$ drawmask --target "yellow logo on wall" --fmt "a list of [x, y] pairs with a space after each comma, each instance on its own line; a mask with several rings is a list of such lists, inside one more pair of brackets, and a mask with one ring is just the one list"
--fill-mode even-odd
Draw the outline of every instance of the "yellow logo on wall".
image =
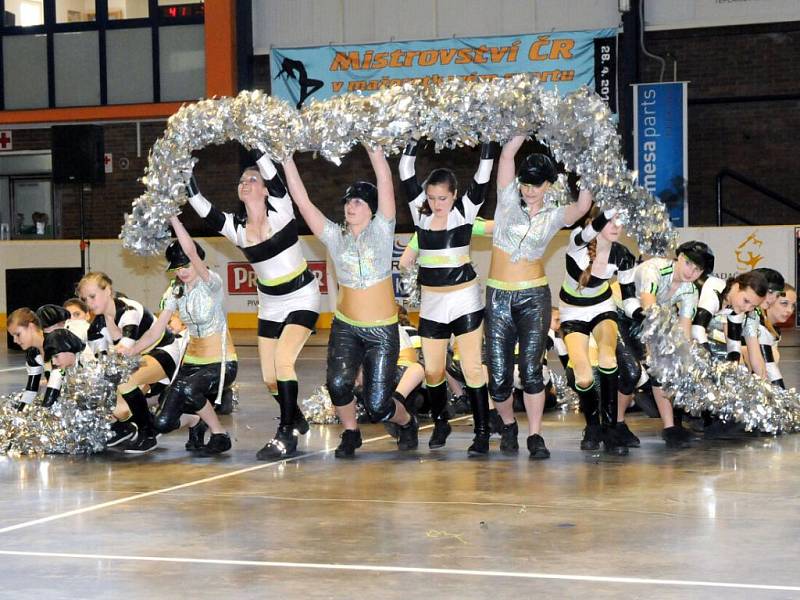
[[756, 235], [757, 231], [754, 231], [737, 246], [735, 252], [738, 271], [745, 272], [755, 269], [764, 256], [760, 254], [763, 243]]

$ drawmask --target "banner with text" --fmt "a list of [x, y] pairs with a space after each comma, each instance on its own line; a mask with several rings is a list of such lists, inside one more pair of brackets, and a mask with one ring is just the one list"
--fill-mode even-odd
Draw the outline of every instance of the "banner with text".
[[688, 172], [687, 131], [687, 82], [682, 82], [635, 84], [633, 88], [635, 108], [634, 115], [634, 168], [638, 173], [639, 184], [661, 200], [667, 207], [672, 224], [679, 227], [688, 226], [688, 211], [686, 189]]
[[322, 100], [338, 94], [357, 91], [370, 92], [411, 81], [427, 85], [458, 77], [470, 79], [490, 79], [528, 72], [536, 74], [547, 88], [556, 86], [561, 93], [568, 93], [584, 85], [596, 90], [609, 101], [612, 110], [616, 111], [615, 29], [601, 29], [512, 36], [481, 37], [371, 44], [293, 48], [273, 48], [271, 52], [272, 94], [300, 107], [310, 98]]

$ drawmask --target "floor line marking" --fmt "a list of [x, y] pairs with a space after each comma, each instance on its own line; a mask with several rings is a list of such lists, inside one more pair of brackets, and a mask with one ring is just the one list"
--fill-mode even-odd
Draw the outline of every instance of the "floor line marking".
[[[9, 526], [0, 529], [0, 534], [6, 533], [33, 526], [110, 507], [140, 499], [216, 481], [290, 462], [296, 462], [305, 458], [326, 454], [334, 451], [336, 447], [327, 447], [317, 451], [285, 459], [278, 460], [243, 468], [237, 470], [168, 487], [132, 495], [98, 504], [51, 515]], [[389, 434], [363, 440], [363, 444], [389, 439]], [[468, 419], [471, 415], [451, 419], [452, 422]], [[419, 428], [423, 430], [434, 427], [432, 425], [427, 425]]]
[[13, 371], [22, 370], [26, 368], [25, 366], [19, 366], [21, 367], [16, 367], [0, 369], [0, 373]]
[[531, 579], [628, 584], [761, 590], [766, 591], [785, 591], [800, 592], [800, 586], [692, 580], [664, 579], [634, 577], [579, 575], [549, 573], [502, 571], [447, 568], [406, 567], [387, 565], [342, 564], [220, 559], [94, 554], [0, 550], [0, 555], [11, 556], [23, 556], [47, 558], [67, 558], [97, 560], [118, 560], [146, 562], [161, 562], [185, 564], [195, 564], [303, 569], [402, 573]]

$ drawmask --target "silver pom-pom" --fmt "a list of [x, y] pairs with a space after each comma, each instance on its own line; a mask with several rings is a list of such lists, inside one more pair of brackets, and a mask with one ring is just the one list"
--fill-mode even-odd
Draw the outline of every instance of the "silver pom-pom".
[[659, 379], [667, 392], [673, 396], [673, 403], [684, 408], [694, 415], [709, 411], [723, 420], [743, 423], [747, 431], [755, 429], [770, 433], [797, 431], [800, 427], [800, 396], [794, 389], [784, 390], [751, 373], [740, 363], [715, 360], [707, 350], [693, 341], [687, 340], [677, 317], [669, 306], [653, 306], [648, 310], [640, 338], [647, 344], [651, 372]]
[[420, 305], [421, 293], [421, 288], [418, 281], [418, 275], [419, 267], [418, 263], [414, 262], [409, 269], [400, 269], [400, 283], [399, 288], [402, 293], [406, 294], [405, 302], [408, 306], [417, 307]]
[[121, 234], [124, 246], [139, 254], [159, 254], [169, 239], [167, 223], [170, 216], [178, 214], [185, 199], [184, 188], [194, 166], [192, 151], [234, 139], [249, 148], [259, 148], [279, 162], [296, 151], [315, 151], [336, 164], [357, 144], [382, 147], [387, 154], [399, 151], [412, 139], [429, 138], [437, 149], [477, 145], [486, 141], [504, 142], [518, 134], [532, 135], [547, 145], [555, 158], [580, 177], [581, 186], [591, 190], [600, 209], [618, 208], [625, 213], [629, 233], [637, 240], [641, 253], [663, 255], [675, 244], [676, 237], [663, 204], [635, 182], [635, 176], [626, 168], [616, 127], [605, 102], [585, 87], [563, 97], [553, 90], [543, 90], [534, 74], [523, 74], [486, 81], [475, 78], [453, 79], [432, 86], [408, 83], [365, 96], [355, 92], [313, 102], [299, 113], [285, 102], [258, 92], [243, 91], [238, 97], [207, 100], [184, 106], [170, 118], [164, 135], [153, 144], [143, 180], [147, 191], [136, 199]]
[[335, 424], [339, 422], [335, 409], [326, 386], [322, 385], [315, 389], [311, 396], [301, 401], [302, 411], [309, 423], [318, 424]]
[[67, 369], [59, 398], [51, 407], [31, 404], [19, 407], [16, 396], [0, 397], [0, 452], [11, 456], [52, 454], [84, 454], [104, 451], [108, 436], [112, 410], [116, 402], [116, 389], [138, 366], [138, 360], [115, 354], [99, 357], [97, 361]]

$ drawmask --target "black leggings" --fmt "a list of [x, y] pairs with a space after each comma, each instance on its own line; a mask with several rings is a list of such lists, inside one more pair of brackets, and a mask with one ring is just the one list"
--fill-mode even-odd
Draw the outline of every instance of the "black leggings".
[[[180, 369], [175, 379], [170, 385], [165, 392], [155, 420], [155, 428], [163, 434], [179, 428], [181, 415], [187, 413], [196, 413], [205, 406], [208, 397], [218, 392], [220, 381], [220, 362], [202, 365], [184, 364]], [[225, 367], [225, 371], [223, 387], [231, 386], [236, 377], [238, 366], [238, 361], [227, 361]]]
[[551, 299], [549, 286], [544, 286], [511, 291], [488, 287], [485, 314], [485, 329], [487, 362], [489, 373], [489, 394], [495, 402], [507, 401], [513, 390], [514, 358], [514, 346], [519, 340], [519, 371], [524, 393], [535, 394], [544, 391], [542, 364], [545, 351], [551, 314]]
[[372, 421], [376, 422], [390, 419], [395, 413], [393, 394], [397, 360], [399, 355], [399, 333], [397, 324], [368, 327], [354, 326], [335, 317], [331, 327], [327, 358], [327, 385], [332, 402], [336, 406], [345, 406], [354, 400], [354, 384], [359, 368], [363, 366], [363, 398], [365, 407]]

